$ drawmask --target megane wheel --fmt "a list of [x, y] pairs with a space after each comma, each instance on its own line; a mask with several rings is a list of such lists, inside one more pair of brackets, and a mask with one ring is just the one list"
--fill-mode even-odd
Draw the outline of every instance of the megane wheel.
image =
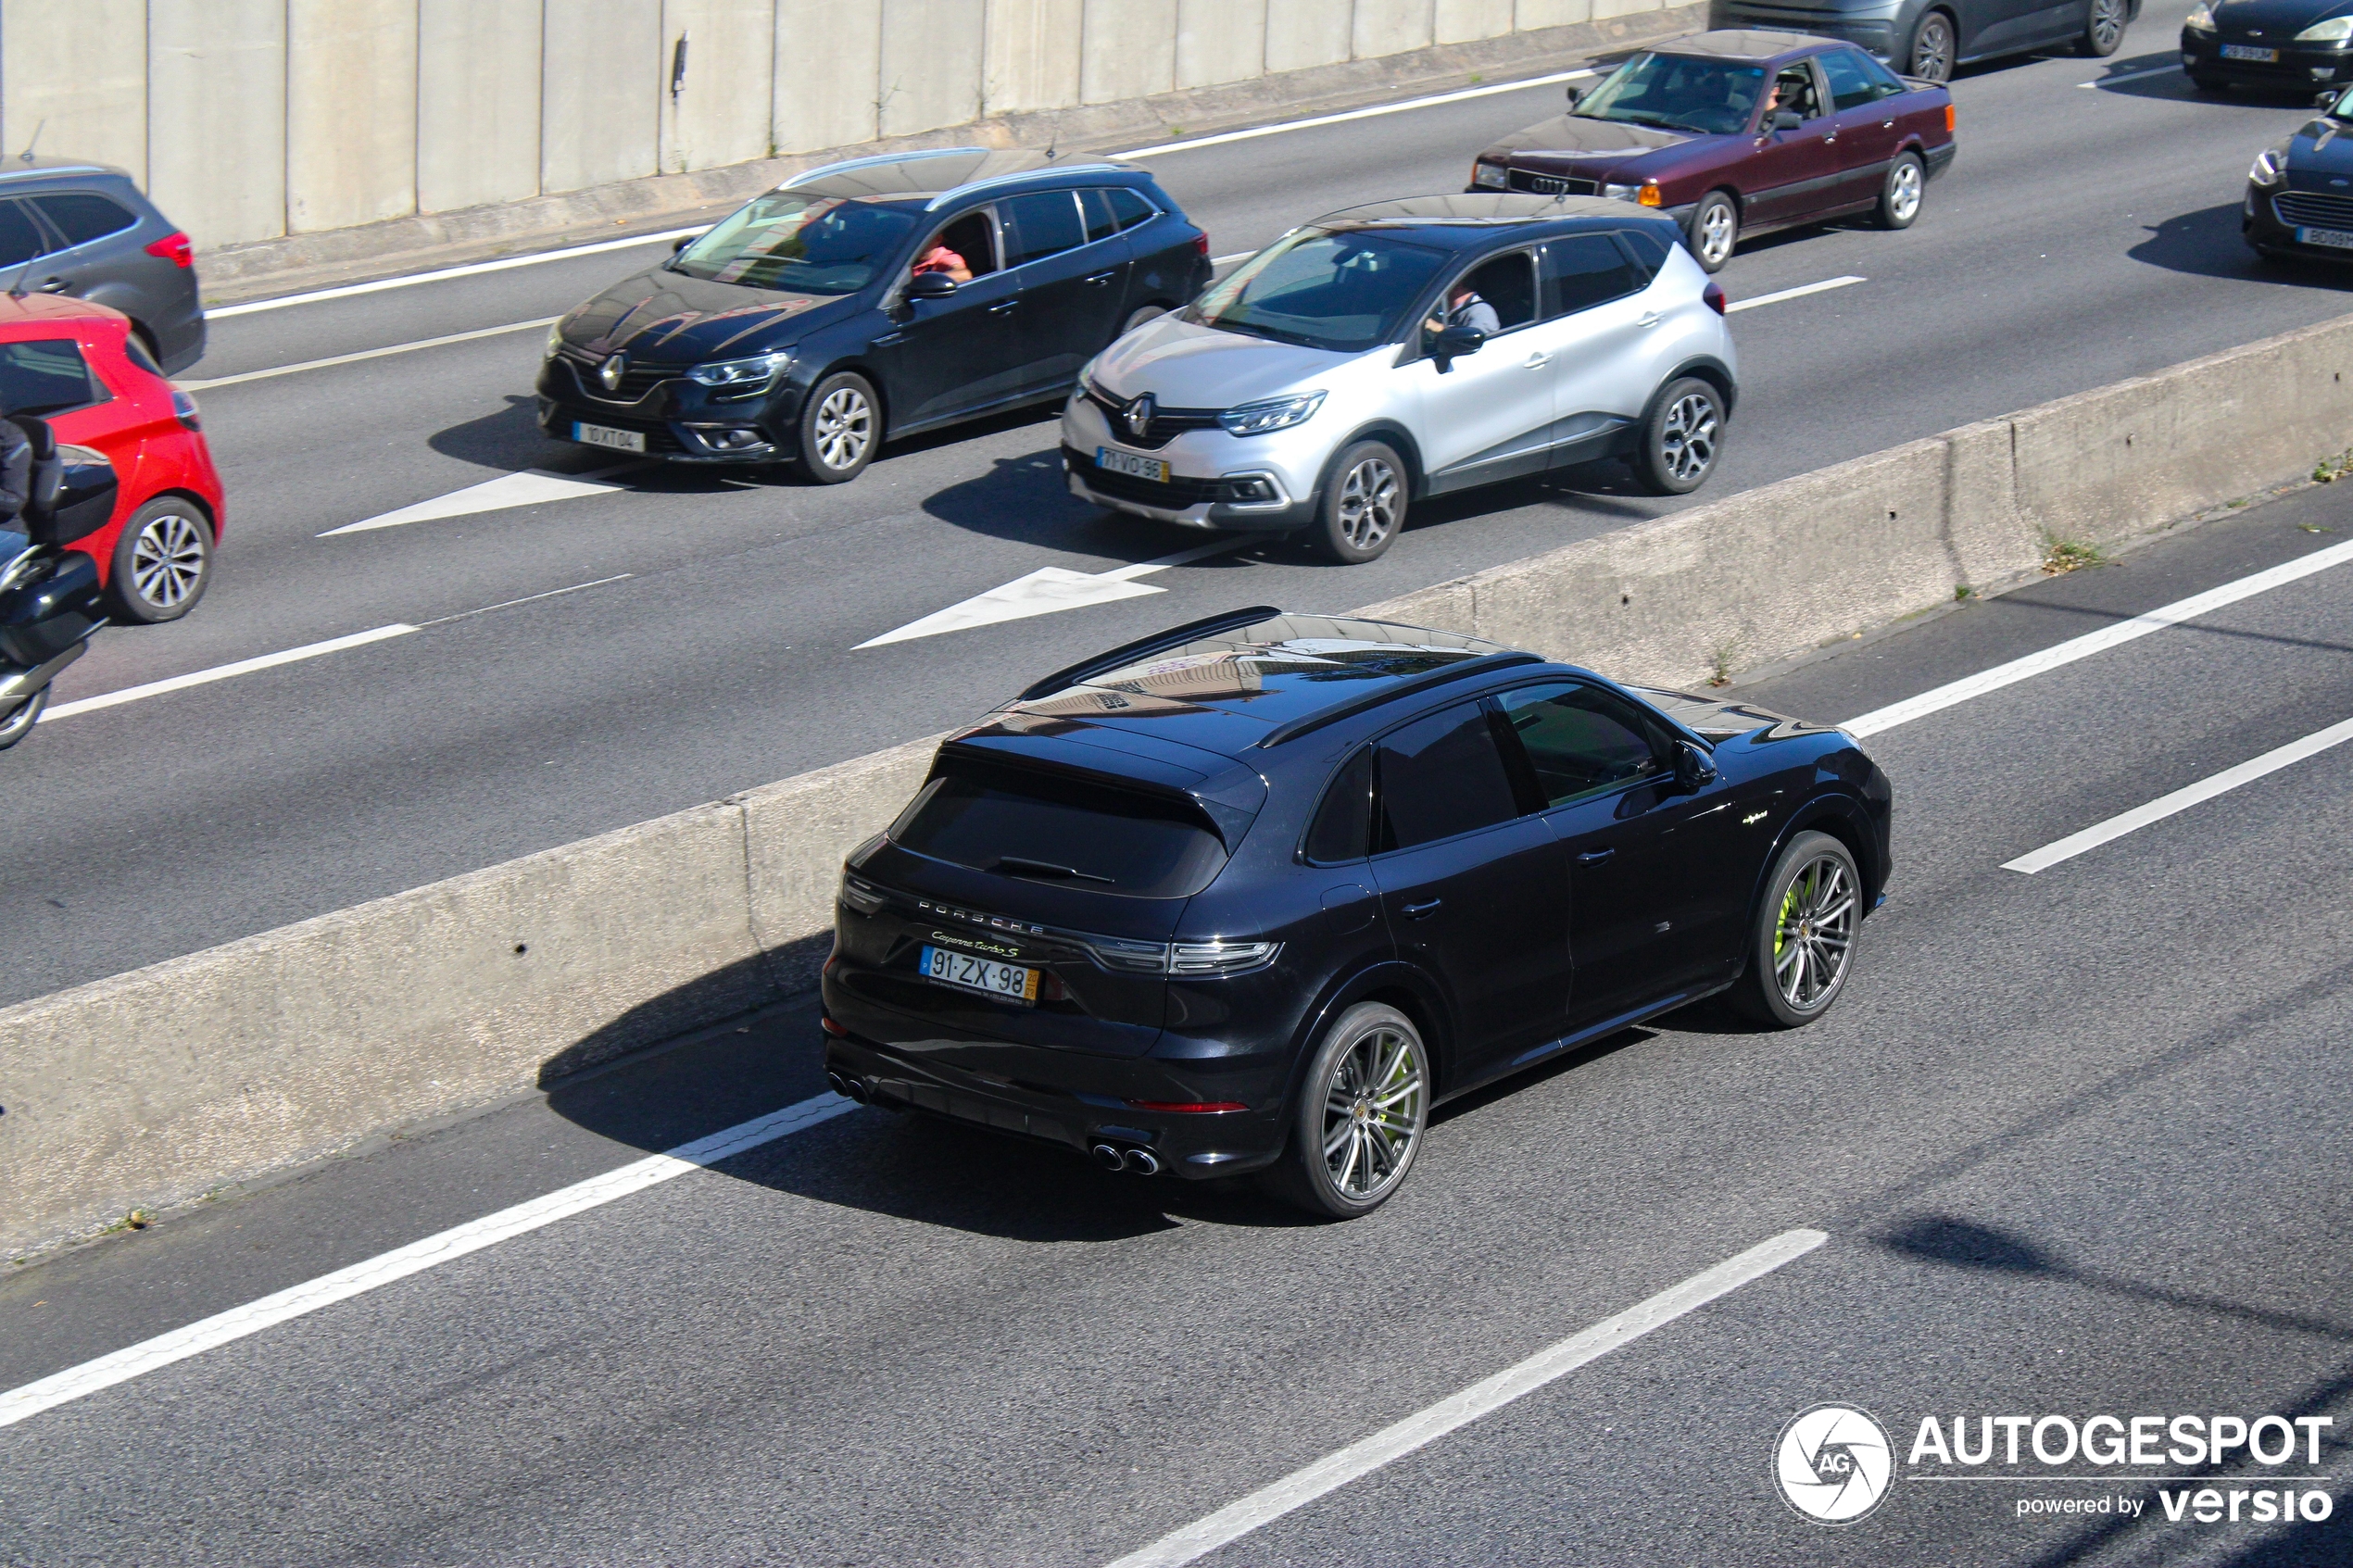
[[2092, 0], [2085, 30], [2080, 41], [2082, 53], [2093, 57], [2106, 57], [2114, 55], [2123, 39], [2127, 23], [2127, 0]]
[[849, 371], [824, 378], [808, 396], [801, 418], [799, 468], [812, 482], [829, 484], [844, 483], [856, 477], [871, 459], [880, 439], [880, 420], [873, 388], [862, 377]]
[[1636, 479], [1651, 495], [1686, 495], [1704, 483], [1718, 456], [1723, 422], [1720, 398], [1713, 385], [1694, 378], [1683, 378], [1669, 384], [1655, 397], [1642, 425], [1640, 448], [1633, 461]]
[[1321, 498], [1315, 541], [1322, 554], [1344, 564], [1360, 564], [1384, 554], [1403, 527], [1408, 500], [1405, 467], [1398, 454], [1383, 443], [1368, 441], [1353, 445], [1340, 456]]
[[155, 624], [174, 621], [187, 614], [201, 598], [208, 583], [213, 550], [211, 528], [199, 508], [183, 497], [167, 495], [146, 503], [124, 522], [114, 549], [107, 587], [108, 607], [117, 618], [130, 623]]
[[1394, 1008], [1368, 1003], [1351, 1008], [1327, 1032], [1308, 1068], [1286, 1159], [1269, 1173], [1270, 1185], [1287, 1200], [1315, 1213], [1344, 1220], [1368, 1213], [1395, 1192], [1411, 1168], [1428, 1118], [1431, 1083], [1427, 1053], [1416, 1025]]
[[1940, 84], [1949, 81], [1955, 58], [1955, 37], [1952, 20], [1942, 12], [1931, 11], [1919, 23], [1914, 34], [1905, 75]]
[[1731, 996], [1738, 1006], [1758, 1020], [1786, 1027], [1804, 1025], [1823, 1015], [1840, 995], [1850, 972], [1855, 937], [1863, 913], [1861, 882], [1853, 856], [1842, 842], [1823, 833], [1801, 833], [1783, 852], [1769, 880], [1753, 935], [1748, 970]]

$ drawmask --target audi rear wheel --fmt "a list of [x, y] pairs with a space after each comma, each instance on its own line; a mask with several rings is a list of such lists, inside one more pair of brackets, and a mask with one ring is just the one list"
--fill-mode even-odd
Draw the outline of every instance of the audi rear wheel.
[[1797, 834], [1776, 862], [1753, 926], [1746, 971], [1730, 994], [1734, 1006], [1755, 1020], [1780, 1027], [1800, 1027], [1824, 1015], [1842, 992], [1851, 969], [1854, 941], [1863, 914], [1860, 875], [1852, 854], [1840, 840], [1817, 831]]
[[1921, 206], [1925, 179], [1924, 165], [1917, 155], [1907, 151], [1900, 154], [1892, 161], [1883, 184], [1875, 216], [1880, 226], [1890, 231], [1909, 228], [1917, 217]]
[[832, 374], [819, 382], [805, 400], [800, 421], [798, 466], [803, 476], [819, 484], [837, 484], [854, 479], [870, 462], [881, 441], [880, 417], [873, 387], [862, 376], [848, 371]]
[[1371, 1212], [1398, 1190], [1410, 1170], [1428, 1123], [1432, 1080], [1425, 1047], [1414, 1023], [1396, 1009], [1370, 1002], [1350, 1008], [1324, 1035], [1308, 1067], [1285, 1157], [1265, 1177], [1271, 1190], [1286, 1201], [1325, 1218], [1352, 1219]]
[[1366, 441], [1350, 445], [1337, 460], [1318, 502], [1317, 521], [1311, 533], [1318, 553], [1342, 564], [1360, 564], [1376, 558], [1388, 549], [1403, 526], [1408, 502], [1406, 468], [1399, 455], [1383, 442]]
[[1732, 256], [1737, 244], [1740, 222], [1738, 208], [1729, 194], [1718, 191], [1707, 194], [1695, 207], [1689, 220], [1687, 244], [1705, 271], [1712, 274], [1721, 270]]
[[109, 610], [117, 620], [132, 624], [157, 624], [178, 620], [191, 611], [208, 588], [213, 558], [213, 536], [210, 522], [200, 507], [182, 496], [167, 495], [147, 502], [124, 522], [113, 551], [107, 591]]

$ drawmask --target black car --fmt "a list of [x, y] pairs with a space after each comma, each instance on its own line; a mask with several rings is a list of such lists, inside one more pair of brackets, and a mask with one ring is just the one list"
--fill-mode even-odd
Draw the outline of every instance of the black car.
[[2183, 68], [2200, 91], [2221, 92], [2234, 85], [2298, 94], [2353, 80], [2353, 9], [2345, 0], [2209, 0], [2195, 6], [2185, 20], [2180, 44]]
[[2353, 88], [2323, 94], [2323, 111], [2287, 138], [2258, 153], [2251, 169], [2242, 211], [2242, 232], [2248, 245], [2267, 258], [2305, 256], [2353, 261]]
[[1948, 82], [1955, 66], [2065, 46], [2095, 57], [2113, 56], [2141, 7], [2141, 0], [2059, 0], [2055, 4], [2019, 4], [2012, 0], [1710, 0], [1709, 28], [1788, 31], [1853, 42], [1907, 77], [1933, 82]]
[[550, 435], [611, 449], [701, 463], [762, 464], [791, 460], [812, 481], [839, 483], [860, 473], [883, 441], [1066, 394], [1082, 365], [1129, 327], [1190, 301], [1211, 275], [1207, 240], [1142, 169], [1114, 161], [1058, 162], [1048, 153], [956, 148], [862, 158], [812, 170], [756, 198], [661, 265], [622, 282], [567, 314], [551, 332], [537, 390], [540, 423]]
[[166, 375], [175, 374], [202, 358], [207, 333], [191, 241], [145, 196], [127, 170], [85, 160], [18, 157], [0, 164], [0, 291], [68, 295], [108, 307], [130, 317], [142, 345]]
[[1617, 684], [1585, 671], [1452, 633], [1256, 608], [1179, 627], [1052, 675], [941, 746], [927, 781], [896, 823], [848, 857], [822, 992], [830, 1082], [852, 1099], [933, 1112], [1089, 1151], [1105, 1166], [1200, 1178], [1255, 1171], [1303, 1208], [1345, 1218], [1380, 1204], [1404, 1177], [1433, 1104], [1718, 990], [1768, 1023], [1797, 1026], [1823, 1015], [1848, 979], [1853, 940], [1888, 877], [1891, 787], [1850, 735], [1733, 703]]

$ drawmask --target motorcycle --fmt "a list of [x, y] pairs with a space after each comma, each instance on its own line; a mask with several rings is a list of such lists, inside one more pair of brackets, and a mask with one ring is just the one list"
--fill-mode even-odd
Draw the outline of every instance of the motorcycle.
[[56, 677], [83, 654], [90, 637], [107, 622], [96, 565], [89, 555], [64, 547], [106, 527], [118, 499], [119, 479], [106, 457], [91, 448], [57, 443], [44, 420], [16, 416], [33, 451], [30, 495], [19, 517], [0, 525], [0, 750], [13, 746], [38, 723]]

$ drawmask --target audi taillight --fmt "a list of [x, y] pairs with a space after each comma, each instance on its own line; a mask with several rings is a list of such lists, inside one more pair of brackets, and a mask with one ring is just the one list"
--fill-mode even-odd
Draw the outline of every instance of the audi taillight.
[[185, 233], [177, 232], [150, 243], [144, 247], [147, 255], [172, 261], [177, 268], [187, 269], [193, 267], [193, 248], [191, 240]]
[[1703, 300], [1720, 316], [1726, 314], [1728, 307], [1728, 298], [1723, 289], [1717, 283], [1711, 281], [1705, 285], [1703, 292]]

